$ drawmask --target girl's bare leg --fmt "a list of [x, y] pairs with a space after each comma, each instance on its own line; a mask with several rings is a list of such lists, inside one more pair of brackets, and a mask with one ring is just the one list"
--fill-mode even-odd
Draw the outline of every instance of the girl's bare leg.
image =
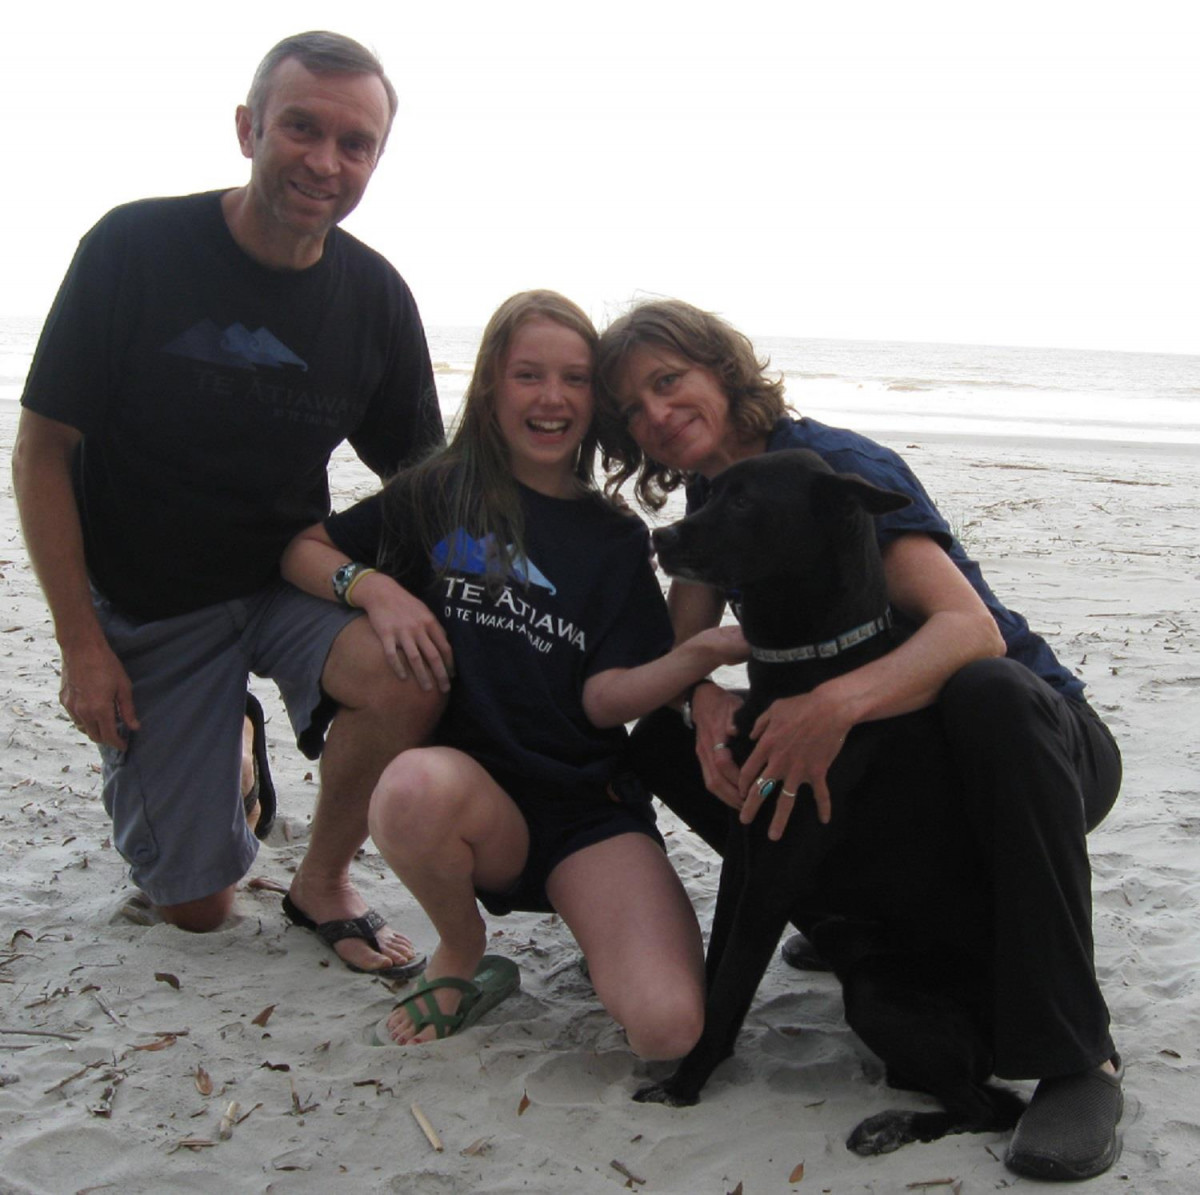
[[681, 883], [661, 848], [648, 836], [634, 832], [616, 836], [571, 855], [554, 869], [546, 884], [550, 900], [574, 934], [588, 962], [591, 979], [604, 1006], [624, 1028], [632, 1051], [648, 1060], [668, 1060], [685, 1056], [699, 1039], [703, 1026], [705, 990], [702, 940], [696, 917]]
[[[514, 803], [481, 766], [465, 754], [451, 748], [433, 747], [407, 750], [384, 769], [370, 801], [369, 831], [382, 856], [424, 909], [441, 938], [425, 972], [427, 980], [447, 976], [471, 979], [486, 948], [486, 927], [476, 904], [475, 887], [503, 892], [518, 879], [526, 863], [529, 839], [525, 821]], [[431, 1025], [417, 1034], [406, 1009], [398, 1008], [388, 1020], [389, 1031], [398, 1044], [431, 1040], [435, 1035]], [[441, 989], [432, 996], [444, 1012], [454, 1012], [462, 995], [451, 989]]]

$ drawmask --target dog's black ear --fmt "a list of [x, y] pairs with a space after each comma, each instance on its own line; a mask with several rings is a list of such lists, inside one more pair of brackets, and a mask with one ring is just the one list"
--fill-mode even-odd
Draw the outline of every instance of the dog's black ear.
[[870, 514], [877, 515], [901, 509], [911, 504], [911, 499], [906, 495], [874, 485], [856, 474], [842, 473], [818, 474], [814, 479], [814, 490], [823, 497], [838, 501], [853, 501]]

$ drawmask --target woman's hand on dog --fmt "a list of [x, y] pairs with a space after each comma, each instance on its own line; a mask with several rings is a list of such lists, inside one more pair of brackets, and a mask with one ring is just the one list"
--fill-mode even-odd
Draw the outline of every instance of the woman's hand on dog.
[[735, 809], [742, 809], [743, 798], [738, 785], [739, 770], [728, 747], [736, 732], [734, 717], [737, 710], [743, 703], [743, 698], [714, 683], [703, 683], [694, 690], [692, 698], [692, 714], [695, 727], [697, 756], [700, 763], [706, 787], [723, 802]]
[[739, 790], [744, 799], [740, 819], [744, 825], [753, 821], [764, 801], [758, 784], [759, 778], [782, 781], [768, 833], [769, 839], [781, 839], [797, 799], [803, 786], [809, 786], [821, 823], [828, 823], [833, 813], [826, 777], [852, 726], [836, 703], [819, 687], [809, 693], [777, 700], [759, 717], [751, 731], [755, 746], [737, 777]]

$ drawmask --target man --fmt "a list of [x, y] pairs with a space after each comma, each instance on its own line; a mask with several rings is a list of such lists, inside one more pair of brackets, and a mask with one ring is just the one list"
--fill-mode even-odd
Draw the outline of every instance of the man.
[[350, 967], [397, 976], [418, 966], [411, 943], [370, 912], [349, 879], [350, 862], [366, 837], [366, 805], [382, 767], [401, 750], [428, 737], [449, 681], [389, 663], [365, 618], [282, 585], [277, 561], [293, 534], [328, 514], [328, 456], [347, 437], [365, 463], [383, 476], [441, 440], [442, 428], [423, 329], [409, 290], [388, 262], [336, 227], [360, 201], [385, 146], [397, 100], [378, 60], [357, 42], [328, 32], [286, 38], [267, 54], [235, 119], [241, 151], [251, 162], [250, 181], [235, 190], [128, 204], [109, 213], [84, 237], [50, 313], [27, 382], [14, 457], [14, 482], [28, 549], [51, 610], [62, 655], [61, 700], [75, 724], [101, 746], [105, 801], [134, 880], [167, 922], [200, 933], [221, 926], [257, 850], [240, 798], [248, 672], [277, 680], [302, 750], [321, 759], [321, 785], [309, 847], [284, 906], [291, 921], [320, 932]]

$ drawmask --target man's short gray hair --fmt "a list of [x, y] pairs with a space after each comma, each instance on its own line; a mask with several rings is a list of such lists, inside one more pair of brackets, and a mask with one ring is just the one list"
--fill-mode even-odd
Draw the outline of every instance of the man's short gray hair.
[[314, 75], [373, 75], [381, 81], [387, 97], [389, 110], [387, 126], [383, 139], [385, 144], [398, 107], [397, 94], [376, 55], [356, 41], [343, 35], [326, 31], [311, 31], [286, 37], [272, 48], [261, 61], [252, 80], [246, 103], [252, 114], [254, 133], [260, 136], [262, 131], [262, 117], [270, 92], [274, 72], [285, 60], [294, 59]]

